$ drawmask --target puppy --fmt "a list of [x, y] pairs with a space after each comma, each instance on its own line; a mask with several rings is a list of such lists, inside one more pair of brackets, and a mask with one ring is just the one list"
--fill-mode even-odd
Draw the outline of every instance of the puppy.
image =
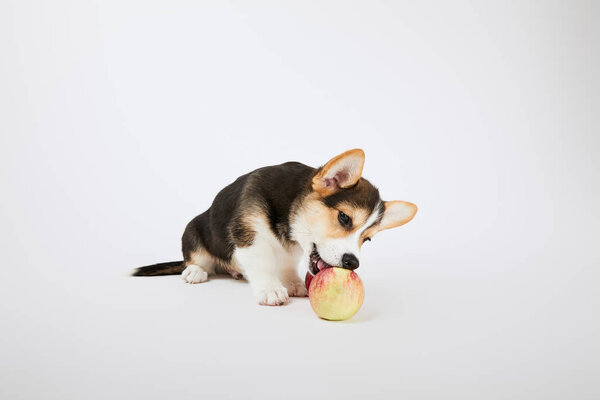
[[162, 263], [138, 268], [133, 272], [133, 276], [155, 276], [181, 273], [184, 281], [193, 284], [207, 281], [209, 276], [218, 273], [227, 273], [238, 279], [243, 277], [248, 280], [258, 304], [271, 306], [287, 304], [290, 296], [307, 296], [307, 290], [297, 271], [298, 263], [307, 266], [309, 272], [314, 275], [320, 270], [334, 266], [353, 270], [359, 267], [359, 253], [362, 245], [379, 231], [400, 226], [410, 221], [418, 210], [414, 204], [403, 201], [382, 201], [377, 188], [361, 176], [365, 159], [362, 149], [353, 149], [336, 156], [322, 167], [316, 169], [297, 162], [292, 162], [261, 168], [242, 176], [219, 192], [208, 210], [196, 217], [187, 225], [182, 238], [183, 261]]

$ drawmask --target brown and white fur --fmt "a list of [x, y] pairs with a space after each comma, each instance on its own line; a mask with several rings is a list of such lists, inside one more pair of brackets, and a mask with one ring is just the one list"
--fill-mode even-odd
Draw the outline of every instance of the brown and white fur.
[[418, 208], [414, 204], [403, 201], [382, 201], [376, 188], [361, 176], [365, 158], [363, 150], [353, 149], [336, 156], [322, 167], [317, 169], [295, 162], [261, 168], [242, 176], [219, 192], [208, 210], [195, 218], [188, 224], [182, 238], [183, 261], [169, 262], [138, 268], [132, 275], [139, 276], [151, 276], [181, 273], [184, 281], [193, 284], [207, 281], [209, 276], [218, 273], [228, 273], [237, 279], [243, 277], [248, 280], [258, 303], [264, 305], [282, 305], [288, 303], [290, 296], [307, 296], [307, 291], [303, 281], [298, 274], [298, 264], [305, 265], [313, 276], [321, 269], [333, 266], [351, 269], [358, 268], [361, 245], [380, 231], [403, 225], [413, 218]]

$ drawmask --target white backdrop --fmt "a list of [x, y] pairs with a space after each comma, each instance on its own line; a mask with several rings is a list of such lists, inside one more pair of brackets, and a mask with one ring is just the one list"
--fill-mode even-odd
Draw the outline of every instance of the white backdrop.
[[[242, 2], [236, 1], [102, 2], [22, 0], [0, 2], [0, 167], [2, 201], [0, 211], [0, 397], [8, 399], [195, 398], [270, 398], [549, 399], [599, 399], [599, 211], [600, 7], [592, 2], [418, 2]], [[410, 225], [380, 234], [364, 247], [359, 273], [366, 285], [365, 306], [345, 324], [320, 321], [305, 299], [295, 299], [285, 308], [255, 306], [247, 283], [221, 278], [196, 286], [185, 285], [177, 278], [125, 278], [121, 273], [140, 265], [179, 259], [180, 236], [187, 221], [208, 207], [217, 191], [238, 176], [260, 166], [295, 160], [317, 167], [339, 152], [358, 146], [366, 151], [365, 176], [379, 187], [383, 198], [416, 202], [420, 211]]]

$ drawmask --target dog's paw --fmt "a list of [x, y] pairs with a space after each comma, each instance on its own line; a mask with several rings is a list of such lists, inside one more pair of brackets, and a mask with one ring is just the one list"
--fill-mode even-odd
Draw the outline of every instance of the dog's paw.
[[242, 274], [239, 272], [233, 271], [229, 274], [236, 280], [240, 280], [244, 278]]
[[206, 271], [202, 267], [192, 264], [187, 267], [182, 273], [182, 279], [187, 283], [194, 284], [204, 282], [208, 280], [208, 275]]
[[290, 297], [306, 297], [308, 294], [305, 284], [305, 283], [299, 280], [292, 280], [284, 283], [285, 286]]
[[276, 288], [261, 290], [256, 293], [256, 297], [260, 305], [276, 306], [288, 304], [289, 300], [288, 292], [286, 288], [282, 286]]

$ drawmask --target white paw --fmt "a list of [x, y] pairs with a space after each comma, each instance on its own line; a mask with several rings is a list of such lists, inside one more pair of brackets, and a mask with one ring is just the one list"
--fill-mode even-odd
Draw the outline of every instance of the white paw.
[[289, 298], [288, 293], [286, 287], [281, 286], [271, 289], [267, 289], [256, 292], [256, 297], [260, 305], [265, 305], [273, 306], [284, 305], [289, 303]]
[[208, 280], [208, 275], [206, 271], [199, 266], [191, 264], [182, 273], [182, 278], [185, 282], [193, 284], [204, 282]]
[[289, 295], [289, 296], [294, 297], [306, 297], [308, 294], [306, 287], [304, 282], [297, 280], [293, 280], [288, 282], [284, 282], [284, 284], [286, 288]]

